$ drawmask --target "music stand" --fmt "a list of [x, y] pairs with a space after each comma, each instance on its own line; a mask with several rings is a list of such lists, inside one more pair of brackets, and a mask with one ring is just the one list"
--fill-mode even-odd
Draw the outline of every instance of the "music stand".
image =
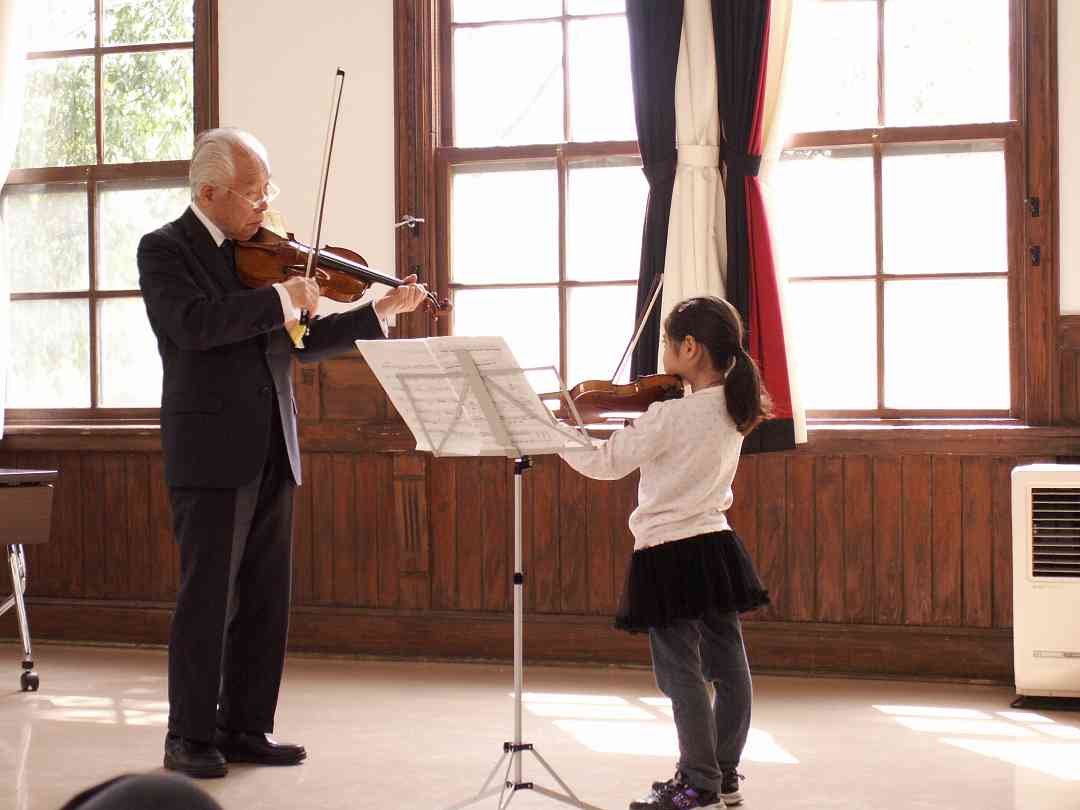
[[[531, 455], [550, 454], [571, 446], [588, 446], [588, 439], [557, 424], [529, 385], [524, 372], [537, 369], [521, 369], [502, 338], [448, 338], [409, 340], [395, 359], [395, 342], [360, 341], [356, 343], [418, 440], [418, 449], [428, 449], [436, 456], [505, 456], [514, 462], [514, 571], [512, 580], [514, 597], [514, 739], [503, 743], [502, 754], [475, 795], [445, 809], [458, 810], [499, 793], [497, 810], [505, 810], [519, 790], [529, 790], [584, 810], [600, 810], [580, 800], [536, 749], [522, 738], [523, 639], [522, 476], [531, 465]], [[523, 756], [531, 752], [566, 794], [523, 779]], [[491, 784], [505, 761], [506, 766], [501, 786]], [[560, 379], [559, 384], [574, 415], [573, 405]]]

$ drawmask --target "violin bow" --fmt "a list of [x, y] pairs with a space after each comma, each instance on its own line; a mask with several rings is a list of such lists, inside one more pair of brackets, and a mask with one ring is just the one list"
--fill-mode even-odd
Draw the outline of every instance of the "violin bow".
[[[320, 174], [316, 209], [313, 226], [313, 237], [310, 243], [305, 274], [305, 278], [311, 278], [314, 268], [318, 266], [320, 251], [321, 233], [330, 166], [341, 102], [345, 73], [339, 66], [334, 77], [331, 99], [331, 114], [324, 146], [324, 151]], [[297, 348], [303, 348], [303, 338], [308, 334], [310, 320], [308, 311], [302, 310], [298, 325], [289, 332]]]
[[630, 342], [625, 350], [613, 375], [610, 382], [614, 384], [626, 361], [636, 347], [646, 323], [657, 300], [663, 285], [664, 274], [660, 273], [654, 281], [650, 301], [644, 313], [638, 322]]

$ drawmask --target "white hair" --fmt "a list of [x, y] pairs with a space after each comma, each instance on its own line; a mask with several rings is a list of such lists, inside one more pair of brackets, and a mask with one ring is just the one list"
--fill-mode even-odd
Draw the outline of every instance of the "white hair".
[[251, 134], [241, 129], [228, 127], [205, 130], [196, 138], [189, 170], [189, 182], [192, 199], [196, 199], [203, 185], [228, 185], [236, 178], [236, 155], [246, 152], [258, 159], [269, 174], [269, 162], [265, 147]]

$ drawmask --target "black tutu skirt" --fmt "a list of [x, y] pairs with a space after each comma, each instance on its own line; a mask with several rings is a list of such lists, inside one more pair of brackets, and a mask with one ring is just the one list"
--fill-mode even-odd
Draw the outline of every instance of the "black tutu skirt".
[[733, 531], [725, 531], [699, 535], [638, 550], [633, 553], [615, 621], [615, 627], [632, 633], [645, 632], [654, 627], [665, 627], [677, 621], [699, 619], [710, 610], [744, 613], [768, 604], [770, 600], [741, 541]]

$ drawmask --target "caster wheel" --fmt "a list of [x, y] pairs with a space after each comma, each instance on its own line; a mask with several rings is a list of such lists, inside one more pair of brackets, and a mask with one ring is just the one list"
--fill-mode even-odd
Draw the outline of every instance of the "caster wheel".
[[36, 692], [39, 687], [39, 677], [37, 673], [31, 670], [22, 673], [20, 681], [22, 691], [27, 692], [27, 691]]

